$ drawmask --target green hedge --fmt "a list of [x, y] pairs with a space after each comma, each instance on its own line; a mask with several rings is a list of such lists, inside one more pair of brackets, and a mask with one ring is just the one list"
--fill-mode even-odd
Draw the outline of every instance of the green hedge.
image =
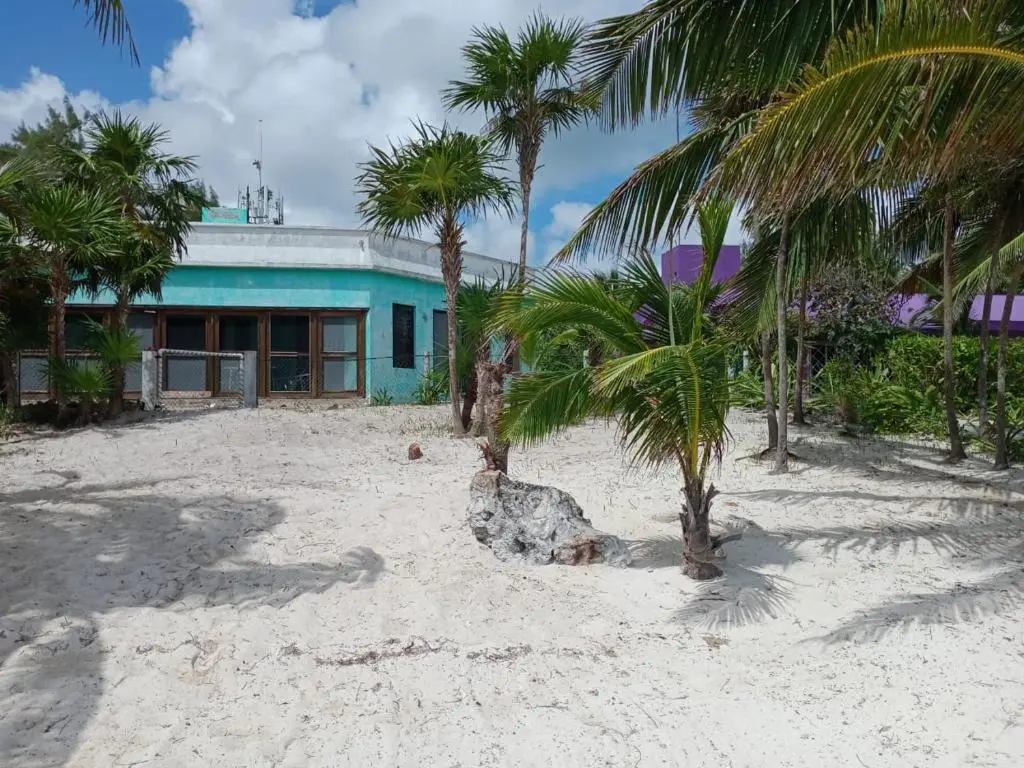
[[[891, 339], [879, 361], [888, 373], [888, 381], [895, 385], [912, 389], [935, 385], [941, 389], [943, 384], [943, 342], [941, 337], [915, 334], [905, 334]], [[955, 388], [958, 411], [967, 412], [976, 410], [980, 351], [980, 340], [975, 337], [958, 336], [953, 338], [953, 359]], [[1024, 338], [1010, 341], [1007, 358], [1007, 388], [1009, 392], [1021, 392], [1024, 387]], [[993, 338], [990, 342], [987, 379], [991, 396], [995, 397], [997, 340]]]

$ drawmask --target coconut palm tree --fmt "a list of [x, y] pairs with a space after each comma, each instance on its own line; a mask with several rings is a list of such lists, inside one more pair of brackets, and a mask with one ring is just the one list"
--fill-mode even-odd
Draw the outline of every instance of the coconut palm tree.
[[98, 31], [104, 44], [109, 41], [123, 49], [127, 48], [132, 61], [135, 65], [139, 65], [139, 56], [131, 29], [125, 13], [123, 0], [72, 0], [74, 8], [81, 7], [87, 14], [89, 24]]
[[[861, 21], [878, 19], [884, 12], [899, 12], [899, 4], [880, 0], [843, 0], [797, 3], [788, 0], [651, 0], [635, 13], [604, 19], [592, 28], [582, 52], [582, 77], [600, 105], [601, 120], [611, 130], [686, 107], [694, 130], [670, 148], [644, 162], [587, 216], [580, 228], [557, 255], [559, 259], [581, 258], [588, 253], [618, 253], [636, 248], [652, 248], [673, 238], [686, 226], [692, 203], [712, 178], [729, 151], [751, 130], [756, 112], [787, 87], [805, 63], [820, 61], [835, 35], [841, 35]], [[776, 331], [785, 329], [784, 286], [778, 285]], [[788, 452], [784, 430], [778, 442], [777, 464], [784, 469]], [[755, 222], [776, 212], [748, 206]], [[787, 262], [788, 250], [780, 248], [773, 257]], [[786, 337], [777, 333], [777, 348], [785, 350]], [[781, 281], [789, 270], [776, 270]]]
[[446, 125], [439, 128], [416, 122], [413, 137], [400, 145], [391, 144], [385, 149], [371, 146], [371, 159], [360, 165], [361, 171], [356, 180], [357, 189], [363, 198], [358, 205], [358, 211], [365, 225], [386, 237], [415, 236], [425, 230], [432, 233], [439, 249], [447, 299], [449, 380], [453, 425], [456, 436], [465, 433], [460, 413], [457, 349], [457, 297], [461, 281], [465, 222], [492, 212], [513, 216], [516, 191], [513, 183], [501, 174], [501, 156], [488, 138], [465, 133]]
[[[144, 294], [159, 297], [162, 284], [175, 259], [183, 254], [195, 207], [202, 204], [203, 193], [191, 177], [197, 165], [193, 158], [169, 154], [163, 149], [170, 139], [168, 133], [155, 124], [145, 124], [116, 112], [95, 117], [85, 136], [85, 149], [79, 152], [65, 152], [65, 159], [73, 175], [84, 187], [101, 189], [118, 201], [122, 217], [131, 225], [129, 233], [114, 257], [96, 265], [93, 274], [94, 287], [103, 284], [115, 294], [116, 326], [125, 331], [131, 304]], [[113, 392], [110, 402], [111, 415], [118, 415], [123, 407], [124, 369], [115, 366], [112, 372]]]
[[808, 66], [794, 88], [758, 113], [753, 129], [730, 150], [729, 156], [720, 166], [719, 181], [749, 204], [784, 211], [802, 205], [826, 192], [869, 187], [897, 190], [928, 185], [942, 198], [943, 324], [947, 415], [951, 460], [964, 457], [953, 395], [952, 351], [954, 267], [957, 209], [955, 191], [965, 178], [977, 172], [979, 157], [988, 165], [1019, 156], [1024, 149], [1024, 135], [1019, 118], [1024, 102], [1019, 84], [1024, 68], [1024, 12], [1019, 3], [999, 0], [955, 3], [908, 0], [901, 15], [885, 15], [875, 24], [861, 24], [830, 46], [819, 67]]
[[635, 463], [651, 465], [671, 461], [677, 465], [684, 480], [681, 519], [684, 573], [699, 580], [722, 574], [716, 563], [720, 543], [710, 532], [710, 505], [717, 492], [707, 474], [720, 459], [727, 435], [726, 420], [729, 400], [728, 347], [709, 314], [721, 290], [710, 281], [716, 254], [709, 254], [701, 277], [692, 285], [665, 285], [650, 254], [640, 254], [624, 262], [613, 290], [593, 276], [572, 271], [544, 271], [527, 287], [524, 300], [498, 312], [521, 339], [576, 327], [599, 337], [610, 353], [596, 366], [579, 364], [531, 371], [511, 383], [501, 417], [501, 431], [506, 438], [527, 445], [594, 416], [617, 419], [622, 445]]
[[482, 110], [488, 118], [485, 130], [506, 153], [515, 152], [521, 196], [521, 233], [518, 274], [521, 282], [526, 278], [531, 191], [543, 142], [548, 135], [554, 136], [582, 122], [588, 114], [588, 103], [573, 84], [584, 34], [583, 22], [575, 19], [553, 20], [536, 12], [520, 30], [514, 41], [502, 27], [487, 26], [473, 30], [473, 39], [462, 48], [468, 78], [451, 82], [442, 94], [448, 109]]

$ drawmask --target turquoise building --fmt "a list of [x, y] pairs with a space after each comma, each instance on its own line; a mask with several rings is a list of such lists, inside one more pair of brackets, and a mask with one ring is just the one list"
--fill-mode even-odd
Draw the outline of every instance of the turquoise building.
[[[410, 401], [424, 373], [448, 355], [446, 305], [438, 248], [422, 241], [386, 239], [366, 231], [311, 227], [202, 223], [194, 225], [184, 258], [167, 277], [160, 300], [150, 299], [133, 307], [129, 323], [144, 347], [216, 352], [257, 351], [259, 397], [366, 398], [383, 390], [397, 402]], [[231, 358], [185, 357], [165, 360], [165, 389], [217, 395], [230, 375]], [[69, 306], [67, 332], [69, 355], [74, 353], [85, 317], [108, 322], [113, 311], [112, 297], [103, 295], [92, 301], [80, 298]], [[20, 370], [22, 395], [45, 393], [44, 353], [22, 355]], [[511, 269], [510, 262], [466, 252], [463, 278], [492, 280]], [[138, 368], [128, 371], [127, 389], [135, 393], [142, 386]]]

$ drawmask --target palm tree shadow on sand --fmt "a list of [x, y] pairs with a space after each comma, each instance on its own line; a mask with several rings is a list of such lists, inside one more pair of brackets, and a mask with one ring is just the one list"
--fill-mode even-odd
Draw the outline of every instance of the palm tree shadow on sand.
[[[695, 584], [696, 593], [682, 606], [673, 612], [673, 620], [687, 624], [700, 624], [710, 629], [754, 623], [786, 615], [791, 597], [791, 581], [784, 576], [769, 572], [769, 568], [783, 568], [797, 561], [799, 556], [782, 537], [765, 531], [752, 521], [733, 516], [726, 516], [716, 521], [716, 534], [724, 538], [741, 536], [725, 544], [726, 558], [718, 563], [724, 573], [720, 578]], [[684, 556], [679, 536], [663, 536], [629, 542], [636, 567], [645, 568], [680, 567]]]
[[[849, 617], [825, 635], [811, 640], [829, 643], [879, 639], [891, 633], [921, 627], [970, 621], [1000, 615], [1024, 607], [1024, 473], [972, 473], [944, 465], [934, 449], [910, 443], [867, 440], [836, 440], [816, 434], [809, 439], [815, 466], [842, 471], [835, 488], [823, 490], [768, 488], [724, 493], [723, 498], [779, 504], [795, 513], [823, 501], [847, 501], [878, 512], [860, 524], [833, 526], [787, 526], [765, 531], [752, 521], [726, 515], [714, 519], [722, 536], [742, 533], [742, 539], [726, 544], [722, 578], [695, 584], [695, 594], [673, 613], [674, 620], [714, 627], [738, 626], [782, 617], [789, 613], [795, 584], [777, 571], [810, 557], [831, 556], [846, 552], [881, 561], [924, 548], [939, 555], [947, 564], [936, 575], [955, 574], [945, 588], [894, 596]], [[637, 567], [679, 567], [683, 551], [677, 535], [630, 542]], [[868, 488], [849, 487], [850, 480], [869, 481]]]
[[384, 571], [384, 559], [370, 548], [358, 546], [343, 553], [337, 562], [269, 565], [246, 558], [246, 549], [284, 520], [284, 509], [272, 502], [228, 495], [194, 498], [159, 493], [160, 481], [92, 485], [80, 482], [76, 474], [46, 473], [59, 482], [0, 496], [0, 766], [67, 766], [106, 689], [119, 683], [104, 676], [109, 639], [102, 638], [98, 615], [133, 607], [173, 611], [224, 605], [281, 607], [302, 594], [327, 590], [337, 585], [372, 586]]

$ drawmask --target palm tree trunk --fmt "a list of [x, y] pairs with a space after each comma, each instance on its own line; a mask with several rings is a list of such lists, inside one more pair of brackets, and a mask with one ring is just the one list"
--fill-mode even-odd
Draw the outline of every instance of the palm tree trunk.
[[[51, 302], [49, 313], [50, 337], [50, 354], [52, 358], [63, 359], [66, 351], [65, 334], [66, 301], [70, 290], [69, 279], [64, 264], [59, 261], [51, 266], [50, 282]], [[50, 385], [51, 394], [60, 402], [61, 394], [52, 381]]]
[[950, 445], [949, 456], [950, 461], [958, 461], [966, 458], [960, 434], [957, 416], [953, 362], [953, 323], [954, 317], [952, 309], [953, 297], [953, 260], [955, 225], [955, 211], [953, 197], [951, 191], [946, 198], [944, 221], [943, 254], [942, 262], [943, 282], [943, 324], [945, 393], [947, 425]]
[[5, 401], [8, 406], [13, 408], [20, 406], [20, 400], [16, 367], [14, 363], [14, 355], [10, 354], [2, 354], [0, 357], [0, 378], [2, 378], [4, 383], [4, 389]]
[[462, 229], [454, 215], [448, 215], [442, 225], [439, 239], [441, 254], [442, 273], [446, 291], [447, 311], [447, 334], [450, 404], [453, 421], [453, 431], [456, 437], [465, 435], [460, 409], [459, 383], [456, 346], [458, 333], [457, 320], [457, 298], [462, 272]]
[[775, 405], [771, 343], [771, 334], [766, 330], [761, 332], [761, 354], [766, 414], [769, 442], [767, 450], [770, 451], [778, 447], [778, 423]]
[[712, 483], [705, 489], [701, 483], [691, 478], [685, 481], [683, 510], [680, 514], [683, 539], [683, 573], [696, 580], [705, 580], [720, 576], [723, 571], [715, 564], [713, 556], [715, 545], [710, 532], [710, 505], [717, 492]]
[[780, 473], [788, 471], [788, 360], [786, 348], [786, 321], [787, 299], [786, 282], [788, 267], [790, 219], [788, 213], [783, 216], [781, 235], [776, 267], [777, 315], [778, 383], [778, 441], [774, 471]]
[[809, 278], [806, 271], [801, 280], [797, 346], [796, 370], [794, 400], [794, 407], [793, 424], [806, 425], [804, 409], [804, 397], [806, 358], [806, 318], [809, 284]]
[[981, 321], [979, 332], [980, 351], [979, 355], [978, 388], [979, 431], [981, 435], [987, 434], [990, 430], [988, 407], [988, 391], [987, 370], [989, 362], [989, 347], [992, 300], [998, 266], [998, 245], [991, 255], [991, 261], [984, 294]]
[[[123, 365], [117, 364], [112, 367], [111, 374], [111, 383], [112, 389], [109, 407], [109, 417], [115, 417], [121, 414], [124, 409], [125, 370]], [[127, 324], [130, 307], [130, 299], [126, 292], [122, 291], [117, 298], [115, 320], [119, 329], [127, 332]]]
[[994, 468], [998, 470], [1010, 469], [1006, 436], [1007, 431], [1006, 416], [1006, 361], [1009, 339], [1009, 328], [1013, 305], [1020, 281], [1024, 273], [1024, 263], [1014, 268], [1009, 278], [1000, 323], [997, 354], [997, 392], [995, 426], [995, 453]]
[[474, 366], [467, 378], [466, 387], [462, 408], [461, 418], [464, 428], [469, 432], [472, 422], [473, 410], [478, 401], [479, 385], [479, 367], [482, 361], [486, 361], [489, 356], [483, 352], [488, 348], [483, 345], [476, 350]]
[[508, 474], [508, 465], [509, 443], [500, 437], [500, 417], [503, 405], [504, 385], [504, 376], [509, 371], [503, 361], [482, 360], [478, 365], [481, 412], [480, 416], [484, 433], [490, 448], [488, 455], [492, 462], [488, 468]]

